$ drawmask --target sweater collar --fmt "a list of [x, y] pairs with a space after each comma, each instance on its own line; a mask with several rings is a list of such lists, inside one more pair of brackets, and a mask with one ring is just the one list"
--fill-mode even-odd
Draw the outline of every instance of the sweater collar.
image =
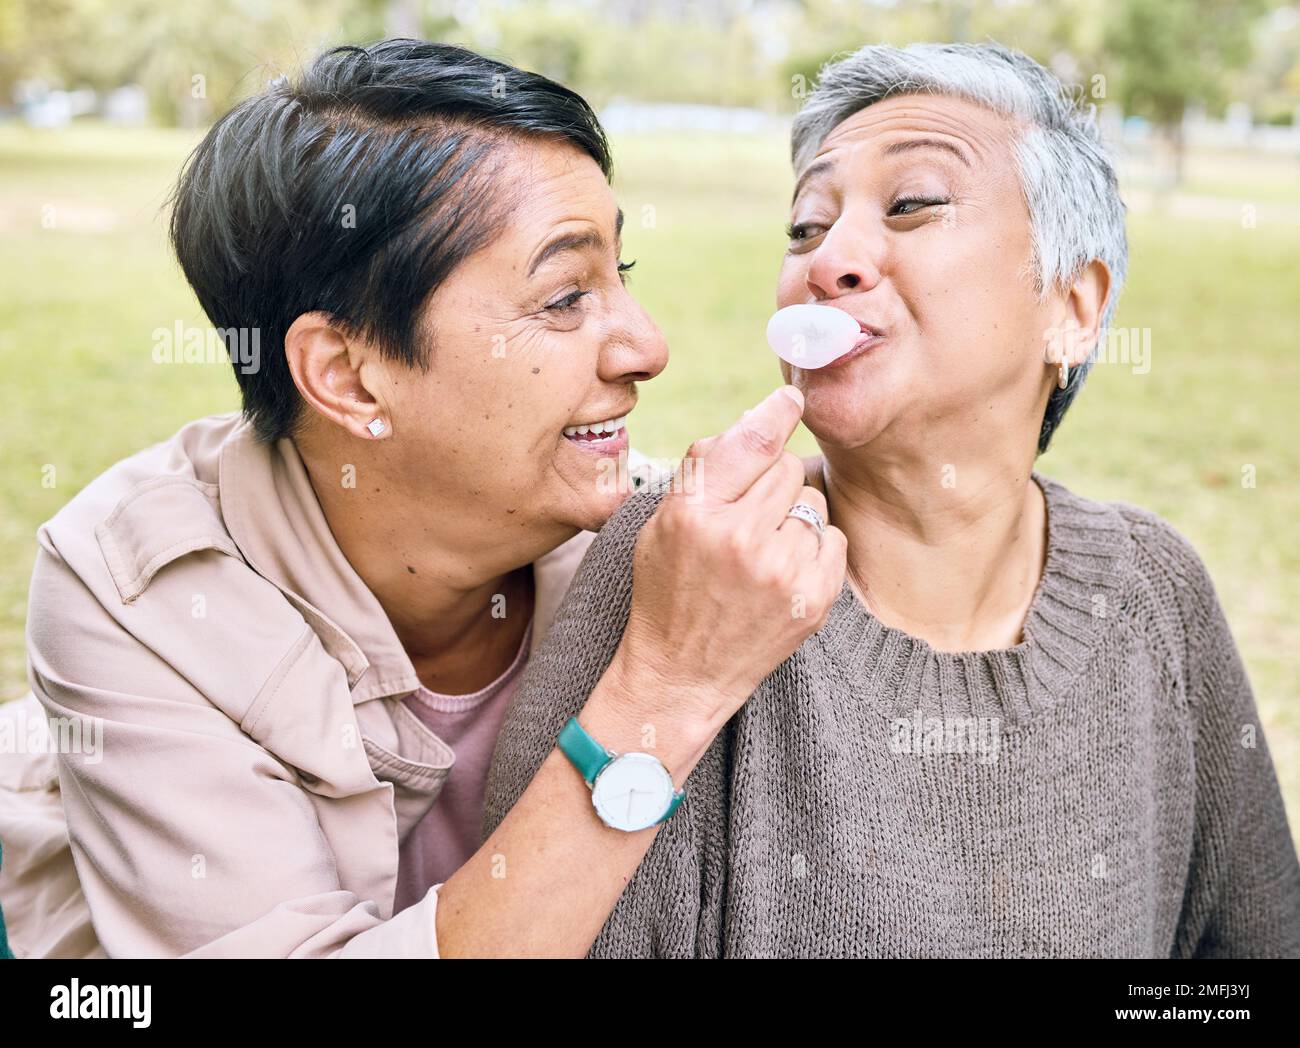
[[1044, 492], [1047, 510], [1047, 555], [1044, 571], [1026, 616], [1022, 641], [1012, 648], [964, 652], [937, 651], [922, 639], [883, 624], [858, 599], [846, 581], [816, 641], [835, 664], [850, 670], [864, 693], [861, 698], [889, 717], [909, 716], [919, 709], [923, 715], [984, 716], [1000, 718], [1006, 731], [1055, 704], [1084, 676], [1105, 625], [1120, 613], [1124, 566], [1133, 543], [1124, 519], [1115, 506], [1083, 498], [1034, 470], [1030, 475]]

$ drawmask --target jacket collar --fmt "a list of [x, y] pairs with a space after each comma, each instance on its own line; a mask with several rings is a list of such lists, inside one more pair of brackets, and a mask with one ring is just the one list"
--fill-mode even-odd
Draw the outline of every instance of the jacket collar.
[[[257, 440], [251, 424], [242, 419], [222, 446], [219, 461], [220, 504], [226, 527], [248, 565], [277, 587], [296, 606], [321, 639], [324, 648], [345, 667], [354, 705], [373, 699], [408, 693], [419, 686], [418, 677], [383, 608], [351, 565], [333, 537], [296, 446], [287, 438], [270, 445]], [[529, 653], [536, 651], [553, 618], [575, 567], [595, 535], [584, 531], [534, 563], [535, 606]]]

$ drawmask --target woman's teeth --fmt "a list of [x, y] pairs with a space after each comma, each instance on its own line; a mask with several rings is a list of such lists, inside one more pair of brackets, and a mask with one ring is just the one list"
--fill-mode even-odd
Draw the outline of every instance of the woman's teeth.
[[615, 434], [625, 426], [627, 416], [620, 417], [586, 425], [565, 427], [563, 431], [564, 436], [572, 439], [584, 437], [589, 440], [598, 440]]

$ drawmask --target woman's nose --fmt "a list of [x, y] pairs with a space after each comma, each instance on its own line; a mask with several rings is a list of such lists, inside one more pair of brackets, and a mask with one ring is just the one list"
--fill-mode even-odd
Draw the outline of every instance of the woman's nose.
[[868, 290], [880, 281], [879, 259], [882, 246], [867, 230], [854, 228], [845, 214], [825, 234], [823, 241], [813, 252], [805, 279], [809, 290], [818, 300], [835, 298], [846, 294]]
[[668, 362], [668, 349], [665, 337], [643, 308], [628, 295], [628, 311], [619, 318], [600, 356], [599, 372], [601, 380], [609, 382], [632, 382], [649, 380], [663, 371]]

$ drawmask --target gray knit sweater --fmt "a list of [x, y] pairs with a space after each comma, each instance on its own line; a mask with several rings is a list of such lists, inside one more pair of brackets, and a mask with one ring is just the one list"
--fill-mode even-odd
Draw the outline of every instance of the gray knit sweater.
[[[1155, 515], [1125, 503], [1091, 501], [1034, 472], [1048, 504], [1048, 561], [1017, 647], [951, 654], [881, 623], [844, 587], [824, 627], [767, 678], [715, 741], [687, 780], [687, 798], [659, 834], [589, 953], [589, 957], [1210, 956], [1300, 956], [1300, 868], [1249, 682], [1205, 566], [1185, 538]], [[484, 837], [511, 808], [611, 660], [628, 616], [633, 542], [663, 494], [654, 488], [632, 495], [592, 545], [546, 640], [527, 670], [506, 717], [488, 777]]]

